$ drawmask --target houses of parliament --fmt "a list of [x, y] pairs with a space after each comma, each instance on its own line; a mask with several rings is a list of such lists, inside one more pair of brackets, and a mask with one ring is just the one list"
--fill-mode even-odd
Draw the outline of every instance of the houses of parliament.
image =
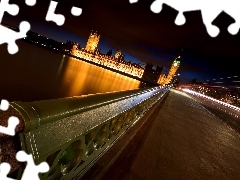
[[87, 42], [86, 47], [82, 48], [76, 43], [69, 41], [66, 43], [70, 50], [70, 54], [79, 58], [81, 58], [104, 66], [130, 75], [141, 79], [148, 82], [161, 85], [163, 86], [168, 84], [171, 83], [176, 72], [180, 65], [180, 56], [176, 58], [173, 62], [168, 74], [168, 75], [162, 73], [163, 67], [161, 67], [157, 66], [156, 69], [153, 69], [153, 64], [149, 63], [147, 63], [144, 68], [138, 64], [129, 62], [126, 62], [124, 58], [125, 56], [122, 54], [121, 49], [118, 49], [114, 55], [112, 54], [112, 50], [108, 50], [107, 54], [102, 54], [98, 48], [98, 44], [100, 40], [100, 35], [96, 32], [91, 32]]

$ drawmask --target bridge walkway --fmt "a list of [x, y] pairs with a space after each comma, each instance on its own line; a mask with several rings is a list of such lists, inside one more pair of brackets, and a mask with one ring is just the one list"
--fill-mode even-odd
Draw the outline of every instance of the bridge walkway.
[[[86, 175], [83, 179], [97, 179], [152, 180], [165, 180], [182, 179], [186, 180], [201, 179], [225, 179], [234, 180], [240, 178], [240, 137], [239, 133], [226, 124], [223, 120], [216, 116], [194, 99], [185, 93], [172, 89], [162, 102], [156, 105], [150, 114], [146, 117], [147, 121], [135, 127], [136, 130], [131, 132], [116, 145], [115, 150], [109, 152]], [[114, 162], [109, 163], [109, 159], [114, 159]]]

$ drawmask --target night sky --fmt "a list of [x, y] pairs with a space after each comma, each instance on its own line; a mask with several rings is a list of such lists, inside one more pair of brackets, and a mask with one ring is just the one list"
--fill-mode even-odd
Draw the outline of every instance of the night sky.
[[[153, 1], [145, 0], [141, 0], [137, 3], [131, 5], [128, 0], [58, 0], [59, 3], [55, 12], [65, 15], [66, 18], [64, 26], [58, 26], [53, 22], [48, 22], [44, 20], [49, 6], [50, 0], [38, 0], [37, 4], [33, 7], [29, 7], [25, 5], [24, 0], [13, 0], [9, 2], [20, 5], [20, 12], [15, 18], [5, 13], [3, 22], [13, 25], [17, 25], [23, 20], [29, 21], [32, 26], [31, 30], [53, 39], [63, 42], [70, 40], [78, 43], [84, 48], [89, 35], [92, 30], [97, 31], [101, 36], [99, 46], [102, 53], [106, 53], [111, 48], [115, 54], [117, 49], [121, 47], [123, 53], [126, 61], [139, 62], [151, 62], [157, 65], [162, 66], [166, 69], [170, 67], [173, 60], [180, 54], [183, 49], [180, 67], [178, 71], [181, 75], [182, 80], [188, 80], [196, 77], [199, 81], [214, 78], [240, 75], [238, 63], [240, 59], [240, 33], [234, 36], [228, 33], [227, 28], [235, 20], [223, 12], [212, 23], [220, 28], [220, 33], [215, 39], [209, 36], [202, 21], [201, 12], [197, 11], [184, 13], [187, 22], [181, 26], [175, 25], [174, 21], [177, 15], [177, 11], [166, 5], [163, 6], [163, 10], [158, 14], [154, 14], [150, 9], [150, 6]], [[72, 6], [76, 6], [82, 8], [82, 15], [78, 17], [72, 16], [70, 12]]]

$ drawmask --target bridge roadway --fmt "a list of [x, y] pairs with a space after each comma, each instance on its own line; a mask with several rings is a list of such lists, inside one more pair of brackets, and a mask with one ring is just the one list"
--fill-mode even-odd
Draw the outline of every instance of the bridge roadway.
[[240, 136], [238, 131], [230, 127], [226, 121], [227, 116], [216, 116], [214, 110], [210, 109], [209, 110], [196, 99], [191, 97], [183, 92], [175, 90], [171, 90], [168, 95], [147, 114], [142, 120], [137, 123], [134, 128], [123, 137], [118, 144], [109, 151], [82, 179], [116, 179], [133, 180], [137, 179], [142, 180], [172, 180], [176, 179], [189, 180], [201, 179], [218, 180], [226, 179], [233, 180], [240, 179]]

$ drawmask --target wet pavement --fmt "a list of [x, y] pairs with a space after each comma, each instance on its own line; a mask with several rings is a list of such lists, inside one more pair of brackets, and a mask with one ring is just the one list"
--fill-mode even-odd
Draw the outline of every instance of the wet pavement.
[[199, 102], [207, 109], [216, 116], [220, 119], [221, 119], [223, 123], [225, 123], [231, 128], [232, 128], [239, 133], [240, 133], [240, 115], [239, 117], [240, 112], [238, 111], [235, 112], [227, 107], [222, 106], [217, 103], [215, 103], [210, 100], [204, 98], [200, 98], [195, 96], [192, 96], [193, 98]]
[[[175, 90], [171, 90], [163, 104], [158, 106], [153, 112], [148, 120], [145, 127], [145, 131], [140, 131], [136, 133], [136, 137], [131, 140], [128, 145], [114, 163], [100, 179], [114, 179], [165, 180], [184, 179], [188, 180], [201, 179], [209, 179], [220, 180], [224, 179], [235, 180], [240, 179], [240, 136], [238, 130], [226, 122], [230, 121], [227, 116], [216, 111], [214, 108], [203, 105], [196, 99], [183, 92]], [[232, 118], [231, 121], [237, 121]]]

